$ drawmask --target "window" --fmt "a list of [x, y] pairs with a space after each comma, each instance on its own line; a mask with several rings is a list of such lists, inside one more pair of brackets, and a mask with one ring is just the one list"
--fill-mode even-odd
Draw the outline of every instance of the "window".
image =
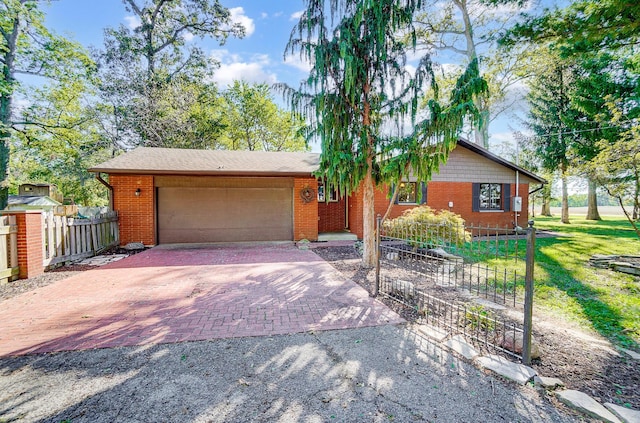
[[472, 187], [472, 207], [473, 211], [500, 211], [509, 212], [510, 210], [511, 192], [511, 184], [487, 183], [474, 183]]
[[502, 188], [501, 184], [495, 184], [485, 183], [480, 185], [480, 195], [479, 199], [480, 203], [480, 210], [502, 210]]
[[[419, 182], [401, 181], [399, 187], [397, 196], [395, 200], [395, 204], [426, 204], [427, 200], [427, 184], [423, 182]], [[395, 187], [391, 185], [390, 189], [389, 196], [393, 195]]]
[[[318, 186], [318, 202], [323, 202], [327, 201], [326, 196], [325, 190], [325, 186], [324, 185], [320, 183]], [[338, 201], [338, 197], [337, 190], [333, 189], [329, 191], [329, 195], [328, 202], [336, 202]]]
[[417, 203], [417, 182], [401, 182], [399, 187], [397, 200], [399, 204], [406, 203], [413, 203], [413, 204]]

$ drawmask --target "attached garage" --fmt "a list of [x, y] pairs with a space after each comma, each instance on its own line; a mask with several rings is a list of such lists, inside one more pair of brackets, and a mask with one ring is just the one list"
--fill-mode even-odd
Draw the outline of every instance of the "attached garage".
[[293, 240], [293, 202], [292, 198], [293, 178], [221, 178], [199, 177], [184, 178], [166, 177], [156, 177], [158, 229], [158, 243], [234, 242], [247, 241], [274, 241]]
[[318, 216], [318, 202], [307, 193], [317, 191], [317, 179], [313, 174], [318, 168], [319, 154], [304, 152], [274, 152], [252, 151], [195, 150], [139, 147], [90, 169], [98, 175], [108, 174], [108, 182], [98, 177], [110, 190], [112, 206], [119, 214], [121, 243], [138, 242], [149, 245], [176, 243], [238, 242], [255, 241], [296, 241], [302, 239], [317, 240]]

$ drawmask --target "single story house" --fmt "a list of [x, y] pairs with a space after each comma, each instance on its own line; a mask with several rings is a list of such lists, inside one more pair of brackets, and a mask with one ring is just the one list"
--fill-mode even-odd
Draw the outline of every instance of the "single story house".
[[[89, 169], [110, 189], [112, 207], [119, 213], [121, 243], [140, 242], [145, 244], [287, 240], [317, 240], [319, 233], [348, 231], [362, 239], [362, 192], [358, 190], [348, 197], [340, 198], [335, 191], [325, 187], [313, 175], [319, 164], [319, 154], [304, 152], [276, 152], [172, 149], [140, 147]], [[474, 144], [461, 139], [449, 158], [428, 183], [409, 178], [403, 184], [391, 217], [418, 205], [418, 200], [436, 209], [446, 209], [461, 215], [467, 222], [515, 227], [526, 225], [529, 188], [533, 184], [545, 184], [542, 178], [501, 158]], [[383, 214], [388, 206], [390, 188], [382, 185], [375, 193], [375, 212]], [[102, 178], [101, 174], [108, 174], [108, 182]]]

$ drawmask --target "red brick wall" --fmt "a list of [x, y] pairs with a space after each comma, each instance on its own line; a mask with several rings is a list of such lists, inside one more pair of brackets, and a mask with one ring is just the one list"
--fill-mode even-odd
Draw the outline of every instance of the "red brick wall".
[[[428, 182], [427, 195], [427, 205], [436, 210], [449, 210], [448, 204], [451, 200], [453, 204], [451, 211], [462, 216], [468, 224], [478, 224], [494, 226], [515, 227], [515, 212], [472, 212], [472, 182]], [[355, 234], [361, 239], [363, 235], [362, 230], [362, 194], [360, 189], [350, 197], [349, 209], [350, 231]], [[376, 214], [385, 215], [389, 201], [389, 188], [383, 185], [381, 189], [376, 189], [374, 203]], [[528, 184], [520, 184], [519, 194], [523, 199], [522, 212], [518, 213], [518, 225], [526, 228], [528, 217]], [[406, 210], [417, 207], [413, 205], [402, 205], [394, 204], [389, 218], [394, 218], [399, 216]], [[511, 196], [515, 197], [516, 189], [515, 184], [511, 184]]]
[[37, 276], [44, 273], [43, 256], [43, 242], [42, 215], [40, 211], [19, 211], [15, 212], [3, 212], [4, 215], [15, 215], [18, 230], [17, 237], [17, 244], [19, 272], [19, 278], [24, 279]]
[[[132, 242], [141, 242], [145, 245], [156, 245], [155, 214], [155, 192], [153, 180], [153, 176], [127, 175], [110, 175], [109, 182], [114, 189], [113, 194], [114, 209], [119, 212], [120, 240], [122, 245]], [[136, 197], [135, 192], [139, 187], [140, 195]]]
[[345, 230], [345, 204], [346, 200], [343, 198], [336, 202], [331, 202], [327, 203], [322, 201], [318, 203], [318, 232], [339, 232]]
[[317, 193], [318, 184], [315, 178], [310, 177], [308, 178], [295, 178], [293, 191], [294, 225], [294, 240], [297, 241], [303, 239], [314, 241], [318, 239], [318, 205], [316, 195], [311, 202], [305, 204], [300, 195], [301, 190], [306, 187], [312, 188]]
[[[444, 209], [451, 211], [462, 216], [466, 223], [474, 225], [506, 226], [511, 228], [515, 226], [515, 212], [472, 212], [472, 183], [466, 182], [432, 182], [428, 182], [427, 201], [427, 205], [437, 210]], [[518, 225], [522, 227], [526, 227], [528, 216], [528, 184], [520, 184], [519, 195], [523, 198], [522, 212], [518, 213]], [[516, 188], [515, 184], [511, 184], [511, 197], [514, 197], [516, 193]], [[450, 210], [448, 205], [449, 201], [453, 202], [453, 206]]]

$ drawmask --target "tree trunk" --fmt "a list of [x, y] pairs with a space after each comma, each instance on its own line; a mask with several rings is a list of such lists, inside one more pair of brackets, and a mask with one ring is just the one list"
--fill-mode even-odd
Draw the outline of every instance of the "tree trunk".
[[549, 183], [543, 187], [541, 194], [542, 202], [540, 215], [543, 216], [550, 217], [551, 215], [550, 207], [551, 197], [551, 180], [549, 180]]
[[542, 202], [540, 214], [543, 216], [551, 217], [550, 204], [550, 198], [548, 197], [543, 197]]
[[588, 206], [586, 220], [602, 220], [599, 214], [597, 203], [596, 183], [590, 179], [588, 181]]
[[562, 163], [561, 167], [562, 197], [562, 206], [561, 219], [561, 223], [566, 224], [570, 224], [569, 217], [568, 196], [568, 192], [566, 170], [566, 165]]
[[18, 37], [20, 29], [20, 19], [16, 16], [13, 21], [12, 33], [5, 33], [7, 43], [3, 56], [4, 66], [0, 66], [2, 70], [2, 77], [8, 89], [0, 94], [0, 210], [6, 209], [8, 201], [8, 182], [10, 155], [10, 139], [11, 135], [10, 131], [12, 114], [12, 98], [14, 87], [14, 63], [16, 55]]
[[372, 159], [370, 154], [367, 160], [367, 172], [363, 182], [363, 266], [367, 267], [371, 267], [375, 266], [377, 258], [377, 253], [375, 243], [375, 219], [374, 196], [374, 184], [372, 176]]

